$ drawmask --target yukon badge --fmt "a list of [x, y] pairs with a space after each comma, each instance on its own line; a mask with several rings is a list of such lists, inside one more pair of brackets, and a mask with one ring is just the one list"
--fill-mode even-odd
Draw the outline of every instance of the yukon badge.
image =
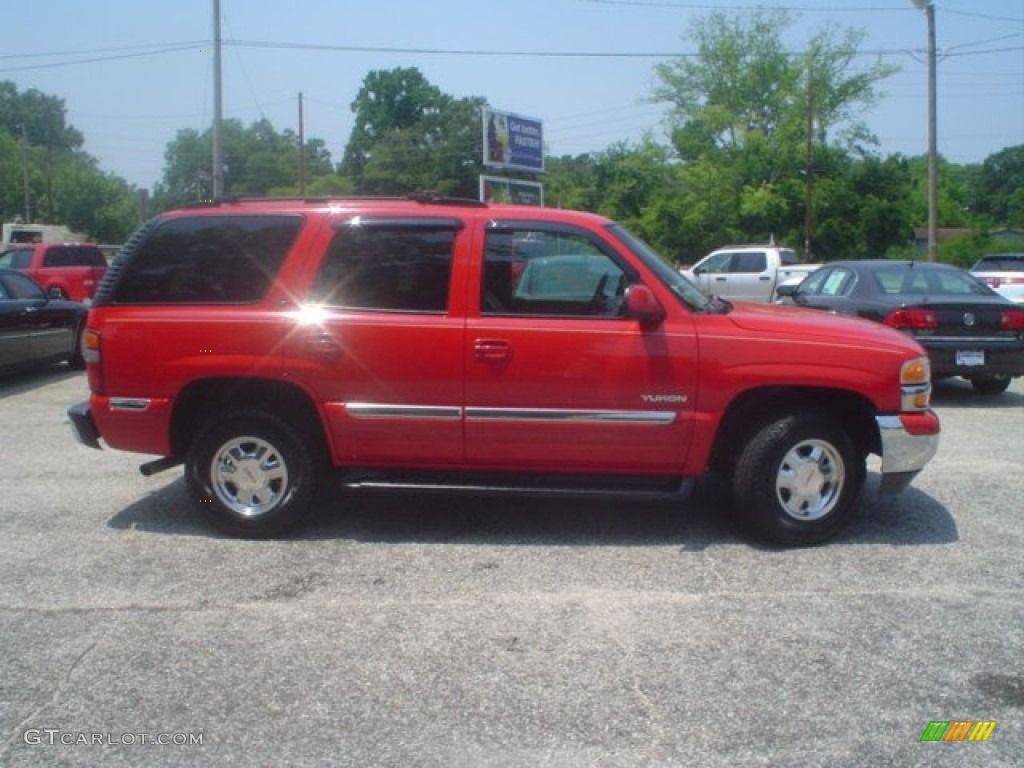
[[641, 394], [641, 400], [646, 404], [657, 404], [674, 403], [681, 404], [687, 402], [687, 396], [678, 394]]

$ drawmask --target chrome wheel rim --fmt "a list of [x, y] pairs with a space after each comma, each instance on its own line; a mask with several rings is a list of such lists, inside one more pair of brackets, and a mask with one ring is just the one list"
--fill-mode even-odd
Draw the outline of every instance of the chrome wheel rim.
[[274, 509], [281, 501], [288, 488], [288, 475], [287, 466], [281, 453], [270, 443], [260, 438], [244, 436], [235, 438], [223, 444], [214, 455], [211, 465], [212, 486], [218, 500], [236, 514], [246, 517], [257, 517]]
[[800, 442], [789, 450], [780, 463], [775, 485], [777, 498], [784, 511], [792, 518], [803, 522], [819, 520], [830, 513], [837, 504], [844, 485], [845, 471], [842, 457], [833, 445], [825, 441], [812, 439]]

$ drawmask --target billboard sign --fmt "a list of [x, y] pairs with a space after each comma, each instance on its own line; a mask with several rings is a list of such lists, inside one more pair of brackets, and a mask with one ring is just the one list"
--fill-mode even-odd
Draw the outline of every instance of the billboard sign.
[[490, 167], [512, 169], [537, 172], [544, 172], [544, 162], [542, 126], [541, 120], [482, 107], [483, 137], [483, 165]]
[[482, 202], [497, 203], [511, 203], [529, 205], [543, 206], [543, 187], [540, 183], [500, 177], [480, 175], [480, 198]]

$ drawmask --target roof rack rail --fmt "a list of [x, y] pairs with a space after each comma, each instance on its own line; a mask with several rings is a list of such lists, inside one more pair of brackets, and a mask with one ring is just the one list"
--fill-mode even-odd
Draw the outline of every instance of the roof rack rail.
[[488, 203], [472, 198], [442, 196], [430, 191], [425, 191], [410, 194], [405, 197], [410, 200], [424, 204], [447, 205], [484, 208], [488, 207]]
[[487, 208], [488, 203], [472, 198], [439, 195], [433, 192], [426, 191], [400, 195], [355, 195], [279, 196], [230, 196], [196, 201], [183, 205], [182, 208], [209, 208], [227, 204], [233, 204], [251, 202], [289, 202], [326, 203], [336, 200], [400, 201], [404, 200], [417, 202], [423, 204], [446, 205]]

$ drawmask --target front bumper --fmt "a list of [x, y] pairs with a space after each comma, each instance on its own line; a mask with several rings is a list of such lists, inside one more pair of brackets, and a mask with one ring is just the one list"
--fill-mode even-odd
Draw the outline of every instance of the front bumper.
[[99, 433], [90, 411], [88, 401], [76, 404], [67, 410], [75, 438], [82, 444], [95, 449], [102, 449], [99, 440]]
[[882, 460], [880, 493], [887, 494], [898, 493], [905, 489], [932, 457], [937, 453], [940, 429], [938, 417], [932, 410], [892, 415], [877, 416], [876, 420], [880, 435]]

